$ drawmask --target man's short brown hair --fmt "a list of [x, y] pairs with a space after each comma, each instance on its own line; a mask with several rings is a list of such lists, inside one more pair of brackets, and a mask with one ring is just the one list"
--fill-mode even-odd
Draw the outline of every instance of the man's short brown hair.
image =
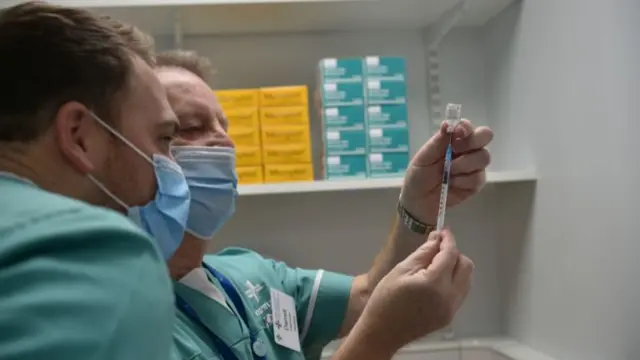
[[142, 31], [133, 25], [127, 24], [107, 16], [101, 16], [102, 19], [109, 23], [109, 24], [124, 41], [131, 51], [140, 57], [151, 66], [155, 66], [155, 56], [154, 52], [155, 44], [154, 38], [150, 35]]
[[206, 82], [210, 82], [211, 78], [215, 72], [209, 59], [200, 55], [194, 51], [174, 50], [160, 53], [156, 55], [156, 62], [157, 66], [166, 67], [174, 67], [181, 68], [190, 72], [201, 78]]
[[85, 10], [57, 6], [41, 2], [28, 2], [0, 11], [0, 113], [0, 142], [27, 142], [35, 140], [49, 128], [60, 106], [69, 101], [80, 101], [103, 119], [110, 122], [117, 116], [117, 104], [122, 91], [126, 89], [133, 66], [133, 57], [136, 52], [128, 43], [126, 36], [122, 36], [123, 28], [112, 27], [115, 23], [104, 17], [98, 17]]

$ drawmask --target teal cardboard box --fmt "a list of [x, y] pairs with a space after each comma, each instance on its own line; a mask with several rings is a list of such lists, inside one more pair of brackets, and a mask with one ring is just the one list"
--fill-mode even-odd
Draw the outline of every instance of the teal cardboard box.
[[331, 107], [355, 105], [364, 105], [364, 91], [362, 82], [326, 82], [321, 85], [322, 105], [324, 108]]
[[409, 152], [409, 130], [407, 127], [399, 128], [388, 128], [370, 127], [367, 132], [368, 134], [368, 150], [370, 153], [391, 152]]
[[363, 79], [363, 62], [361, 58], [327, 58], [321, 60], [319, 65], [320, 71], [320, 77], [322, 82], [333, 82], [350, 81], [361, 82]]
[[376, 78], [375, 79], [399, 81], [406, 81], [406, 63], [404, 58], [398, 57], [367, 56], [364, 60], [364, 70], [365, 78], [370, 79]]
[[403, 177], [409, 164], [409, 153], [370, 153], [368, 156], [368, 176], [371, 178], [380, 178]]
[[324, 169], [325, 179], [329, 180], [352, 179], [365, 179], [367, 175], [367, 155], [334, 155], [332, 156], [325, 156]]
[[365, 154], [367, 141], [366, 134], [367, 134], [365, 130], [347, 130], [332, 129], [328, 130], [325, 130], [324, 135], [325, 155], [354, 154]]
[[323, 127], [325, 130], [330, 129], [340, 129], [363, 130], [365, 129], [365, 110], [364, 106], [358, 105], [353, 106], [326, 107], [322, 109], [322, 117]]
[[366, 82], [366, 87], [365, 91], [368, 105], [397, 104], [406, 104], [406, 85], [404, 81], [382, 80], [377, 80], [368, 79]]
[[403, 103], [398, 105], [368, 105], [366, 112], [366, 121], [369, 127], [408, 127], [408, 115], [407, 106]]

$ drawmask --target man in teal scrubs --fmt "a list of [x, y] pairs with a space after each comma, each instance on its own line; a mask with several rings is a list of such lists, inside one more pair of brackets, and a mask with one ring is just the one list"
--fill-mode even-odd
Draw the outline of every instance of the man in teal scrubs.
[[178, 124], [167, 102], [164, 91], [150, 67], [151, 59], [144, 49], [124, 41], [128, 33], [123, 26], [121, 34], [103, 20], [98, 19], [86, 11], [54, 6], [43, 3], [27, 3], [4, 10], [0, 15], [0, 140], [0, 360], [114, 360], [169, 359], [174, 320], [172, 291], [164, 260], [151, 238], [121, 214], [130, 206], [155, 205], [154, 199], [158, 194], [154, 166], [148, 161], [161, 155], [170, 158], [169, 148]]
[[[174, 335], [176, 346], [174, 359], [317, 359], [325, 345], [330, 341], [348, 334], [360, 317], [376, 285], [393, 267], [422, 245], [437, 215], [443, 159], [448, 140], [443, 126], [422, 148], [414, 158], [406, 177], [400, 201], [399, 214], [389, 239], [368, 273], [353, 277], [328, 271], [290, 268], [286, 264], [265, 258], [249, 250], [232, 247], [214, 255], [205, 255], [206, 242], [187, 232], [183, 243], [167, 262], [175, 284], [178, 323]], [[191, 52], [172, 52], [157, 56], [158, 67], [156, 71], [167, 92], [169, 101], [181, 124], [180, 136], [174, 145], [229, 148], [234, 146], [227, 134], [227, 121], [215, 96], [205, 81], [210, 71], [207, 60]], [[453, 162], [448, 205], [455, 205], [478, 192], [484, 183], [489, 154], [485, 148], [492, 139], [492, 131], [485, 127], [473, 128], [467, 120], [456, 128], [454, 150], [460, 154]], [[226, 204], [234, 194], [227, 189], [218, 193], [218, 203]], [[460, 254], [456, 261], [458, 268], [471, 269], [471, 261]], [[223, 212], [220, 217], [210, 216], [210, 222], [224, 221], [231, 213]], [[437, 313], [443, 308], [434, 307], [430, 311]], [[431, 291], [432, 296], [438, 296], [438, 291]], [[449, 303], [455, 311], [454, 300]]]

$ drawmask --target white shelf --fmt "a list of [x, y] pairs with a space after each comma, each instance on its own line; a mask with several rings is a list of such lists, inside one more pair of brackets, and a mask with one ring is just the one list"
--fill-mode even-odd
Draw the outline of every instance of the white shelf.
[[[391, 178], [387, 179], [346, 180], [340, 181], [317, 181], [286, 183], [281, 183], [254, 185], [240, 185], [238, 191], [240, 196], [255, 195], [286, 194], [304, 193], [346, 191], [366, 190], [400, 188], [403, 182], [403, 178]], [[510, 171], [488, 172], [487, 177], [487, 183], [508, 183], [533, 181], [537, 180], [537, 173], [533, 170], [521, 170], [517, 171]]]
[[[184, 35], [263, 33], [323, 31], [343, 31], [366, 30], [424, 28], [435, 21], [449, 9], [456, 5], [460, 0], [56, 0], [50, 2], [66, 6], [90, 8], [136, 25], [156, 35], [168, 35], [174, 33], [178, 13]], [[476, 26], [484, 24], [515, 0], [469, 0], [467, 10], [458, 26]], [[20, 1], [2, 1], [0, 8], [19, 2]]]

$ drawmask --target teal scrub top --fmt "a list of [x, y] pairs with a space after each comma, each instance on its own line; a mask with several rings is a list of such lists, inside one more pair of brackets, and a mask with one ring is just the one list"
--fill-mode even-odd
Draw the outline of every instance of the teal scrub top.
[[45, 191], [23, 180], [0, 174], [0, 360], [138, 360], [145, 359], [162, 360], [170, 357], [174, 320], [173, 291], [164, 260], [152, 241], [125, 217], [117, 213]]
[[[321, 270], [308, 270], [289, 267], [283, 263], [264, 258], [252, 251], [239, 248], [228, 248], [217, 254], [205, 256], [204, 262], [228, 278], [240, 296], [249, 318], [248, 329], [234, 313], [215, 300], [179, 282], [174, 282], [175, 292], [183, 298], [198, 315], [201, 321], [230, 347], [239, 360], [253, 360], [252, 346], [249, 331], [264, 343], [267, 351], [266, 360], [312, 360], [319, 359], [323, 348], [337, 337], [347, 308], [353, 277]], [[177, 321], [174, 330], [174, 347], [172, 351], [172, 360], [206, 360], [221, 359], [206, 331], [183, 312], [176, 308]], [[271, 310], [270, 288], [274, 288], [292, 297], [295, 301], [299, 333], [302, 352], [297, 352], [276, 344], [274, 337]], [[219, 281], [208, 273], [209, 280], [222, 291]], [[233, 303], [225, 292], [226, 303], [234, 310]]]

